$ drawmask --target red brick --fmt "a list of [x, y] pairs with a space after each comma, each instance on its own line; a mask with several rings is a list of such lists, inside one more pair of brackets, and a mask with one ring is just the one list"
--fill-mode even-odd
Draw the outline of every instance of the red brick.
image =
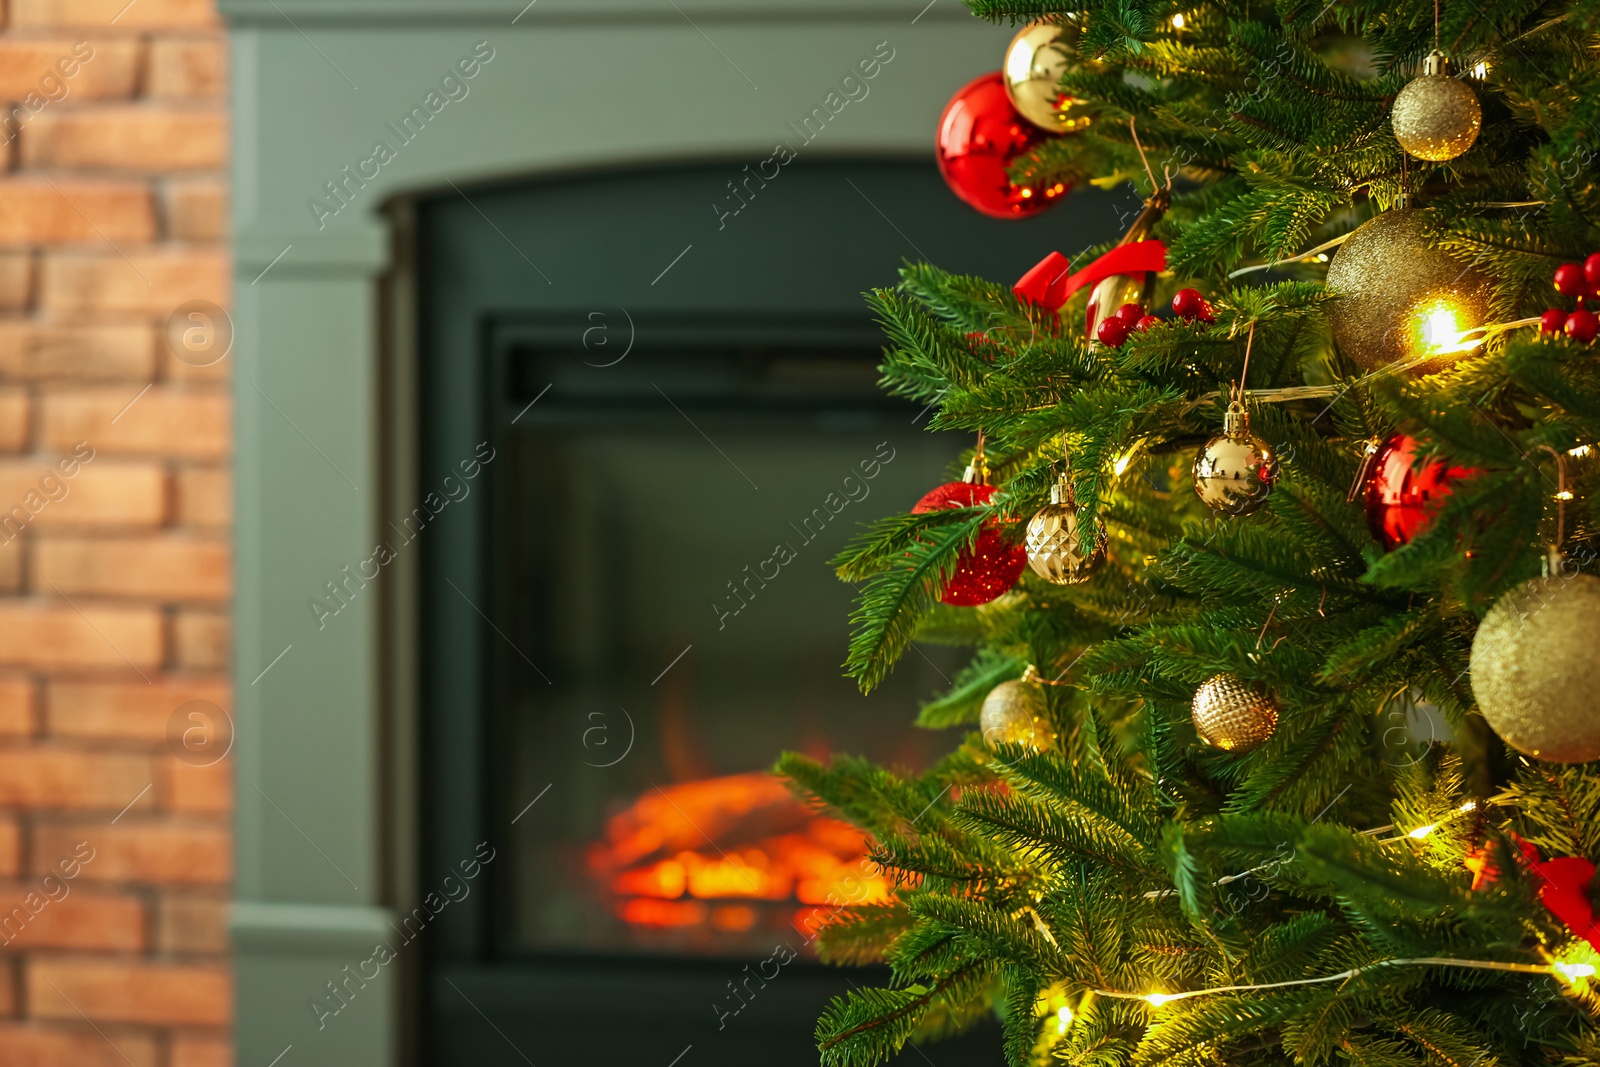
[[218, 21], [215, 0], [141, 0], [131, 5], [125, 0], [10, 0], [11, 25], [15, 27], [80, 27], [103, 31], [109, 24], [122, 31], [140, 29], [182, 29], [216, 26]]
[[148, 323], [128, 324], [80, 325], [13, 319], [0, 321], [0, 375], [28, 380], [126, 379], [143, 383], [154, 378], [156, 333]]
[[51, 735], [62, 737], [129, 740], [165, 744], [170, 722], [179, 707], [191, 701], [205, 701], [221, 709], [231, 708], [230, 687], [221, 679], [183, 679], [164, 677], [148, 685], [137, 680], [130, 682], [103, 682], [51, 681], [45, 694], [45, 726]]
[[0, 1024], [0, 1046], [6, 1067], [143, 1067], [157, 1067], [157, 1054], [154, 1038], [117, 1031], [108, 1036], [97, 1033], [74, 1016], [75, 1025], [59, 1028], [48, 1028], [33, 1024]]
[[50, 537], [38, 539], [33, 552], [34, 588], [52, 587], [69, 596], [138, 597], [166, 601], [222, 600], [231, 593], [231, 554], [227, 541], [189, 536], [160, 535], [131, 538]]
[[[60, 86], [65, 85], [66, 96], [47, 105], [53, 107], [66, 100], [76, 101], [131, 97], [137, 88], [138, 42], [130, 40], [99, 40], [89, 43], [90, 51], [82, 50], [79, 40], [68, 37], [54, 38], [0, 38], [0, 100], [21, 101], [31, 92], [45, 99], [61, 93]], [[48, 75], [55, 76], [51, 84], [41, 84]]]
[[173, 629], [173, 661], [177, 667], [187, 670], [227, 670], [230, 661], [231, 628], [226, 614], [200, 610], [180, 609], [175, 615]]
[[188, 954], [219, 954], [227, 952], [230, 946], [227, 928], [227, 901], [221, 897], [188, 893], [165, 893], [158, 902], [156, 945], [161, 951]]
[[174, 178], [166, 183], [164, 201], [167, 235], [179, 241], [198, 242], [214, 242], [223, 239], [229, 231], [227, 184], [218, 177]]
[[37, 865], [40, 856], [53, 857], [42, 866], [73, 854], [72, 850], [79, 841], [88, 841], [96, 851], [92, 860], [81, 865], [79, 880], [107, 882], [175, 883], [221, 885], [229, 882], [232, 872], [231, 834], [225, 827], [180, 825], [131, 821], [132, 816], [110, 826], [104, 820], [82, 825], [47, 825], [36, 828], [33, 853]]
[[[114, 951], [142, 951], [146, 946], [145, 906], [135, 897], [86, 890], [55, 876], [47, 887], [36, 881], [0, 886], [0, 941], [13, 950], [48, 948]], [[53, 891], [61, 899], [51, 899], [46, 889]], [[67, 896], [60, 896], [64, 884]]]
[[96, 959], [35, 957], [29, 960], [26, 970], [26, 988], [31, 1014], [37, 1018], [80, 1019], [79, 1011], [90, 1020], [147, 1024], [225, 1025], [232, 1020], [231, 973], [222, 966], [183, 966]]
[[180, 1034], [173, 1038], [170, 1063], [172, 1067], [235, 1067], [232, 1044], [223, 1038]]
[[147, 673], [157, 668], [163, 658], [162, 618], [157, 609], [114, 607], [85, 603], [73, 607], [56, 598], [50, 603], [0, 601], [0, 664], [48, 668], [75, 667], [104, 667], [125, 670], [136, 667]]
[[17, 452], [27, 450], [31, 437], [29, 414], [30, 408], [30, 397], [27, 389], [0, 386], [0, 451]]
[[13, 736], [31, 736], [35, 731], [35, 686], [29, 678], [18, 676], [0, 677], [0, 735]]
[[212, 527], [226, 527], [231, 525], [233, 500], [231, 471], [224, 467], [191, 467], [179, 471], [176, 480], [177, 495], [176, 520], [185, 525]]
[[226, 87], [227, 76], [225, 43], [219, 38], [157, 38], [150, 42], [147, 95], [157, 99], [214, 99], [222, 96]]
[[[89, 462], [79, 464], [73, 477], [62, 478], [60, 468], [33, 461], [0, 460], [0, 541], [14, 535], [17, 522], [27, 528], [112, 525], [117, 526], [149, 526], [162, 524], [166, 514], [166, 472], [157, 464], [118, 462], [97, 456]], [[45, 493], [54, 492], [60, 499], [50, 501]], [[71, 458], [72, 452], [67, 451], [57, 458]], [[48, 485], [41, 483], [49, 475]]]
[[117, 254], [47, 253], [42, 264], [39, 282], [39, 303], [47, 311], [66, 313], [89, 311], [134, 312], [165, 316], [190, 300], [207, 300], [225, 307], [229, 299], [229, 267], [227, 257], [219, 251], [192, 249], [127, 253], [127, 261]]
[[0, 876], [14, 877], [22, 870], [20, 850], [21, 846], [20, 828], [14, 818], [0, 817]]
[[77, 242], [142, 242], [152, 240], [156, 233], [152, 198], [146, 185], [130, 182], [91, 181], [63, 178], [49, 180], [21, 177], [0, 182], [0, 244], [18, 245]]
[[147, 756], [117, 753], [86, 752], [39, 746], [0, 748], [0, 804], [29, 808], [104, 809], [115, 813], [136, 800], [146, 808], [152, 805], [150, 794], [139, 795], [156, 778], [152, 762]]
[[30, 306], [33, 297], [34, 257], [31, 252], [0, 252], [0, 310], [20, 310]]
[[184, 390], [158, 386], [140, 395], [140, 390], [121, 387], [104, 387], [47, 393], [42, 399], [40, 415], [41, 439], [47, 449], [68, 450], [78, 441], [90, 441], [97, 451], [214, 458], [227, 455], [231, 448], [230, 403], [221, 392]]
[[230, 814], [233, 809], [233, 780], [231, 760], [225, 759], [206, 765], [194, 765], [172, 756], [158, 761], [158, 777], [161, 806], [167, 810], [192, 814]]
[[167, 172], [198, 169], [219, 169], [227, 163], [227, 130], [225, 116], [220, 110], [123, 105], [112, 105], [77, 109], [45, 110], [32, 117], [20, 134], [21, 157], [24, 167], [102, 168]]

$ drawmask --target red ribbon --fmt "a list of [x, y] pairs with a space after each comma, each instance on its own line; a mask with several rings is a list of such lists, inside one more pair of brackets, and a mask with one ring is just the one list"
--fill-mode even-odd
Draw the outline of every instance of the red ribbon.
[[1580, 857], [1563, 857], [1531, 864], [1531, 869], [1542, 882], [1539, 892], [1539, 901], [1575, 934], [1584, 938], [1593, 947], [1600, 950], [1600, 923], [1596, 922], [1587, 890], [1597, 870], [1593, 863]]
[[1076, 292], [1114, 275], [1141, 275], [1166, 270], [1166, 246], [1161, 240], [1153, 239], [1116, 246], [1076, 273], [1069, 273], [1070, 266], [1067, 258], [1056, 252], [1051, 252], [1020, 279], [1013, 290], [1017, 296], [1055, 313]]

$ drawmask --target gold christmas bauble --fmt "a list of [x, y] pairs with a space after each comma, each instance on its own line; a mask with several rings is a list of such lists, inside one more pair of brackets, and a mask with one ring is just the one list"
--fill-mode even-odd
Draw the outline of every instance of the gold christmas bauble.
[[1027, 524], [1025, 540], [1028, 562], [1033, 571], [1046, 580], [1059, 585], [1079, 584], [1088, 580], [1104, 561], [1108, 541], [1106, 529], [1097, 519], [1090, 530], [1081, 525], [1074, 501], [1071, 480], [1065, 473], [1051, 489], [1051, 502], [1034, 514]]
[[1047, 747], [1049, 733], [1044, 721], [1046, 704], [1041, 684], [1028, 678], [1000, 683], [988, 694], [981, 707], [979, 724], [986, 745], [993, 747], [999, 743], [1024, 744], [1037, 750]]
[[1203, 742], [1229, 752], [1242, 753], [1255, 749], [1272, 737], [1278, 721], [1278, 710], [1270, 697], [1256, 690], [1231, 673], [1223, 673], [1210, 678], [1198, 688], [1193, 699], [1192, 714], [1194, 725]]
[[1062, 38], [1064, 28], [1056, 23], [1036, 22], [1025, 27], [1015, 35], [1006, 52], [1002, 71], [1008, 95], [1018, 112], [1032, 124], [1051, 133], [1070, 133], [1080, 131], [1091, 123], [1083, 107], [1058, 88], [1061, 77], [1071, 66], [1072, 49]]
[[1405, 151], [1415, 158], [1436, 162], [1451, 160], [1463, 154], [1474, 144], [1482, 125], [1481, 107], [1472, 89], [1462, 80], [1451, 75], [1444, 56], [1436, 51], [1427, 58], [1423, 74], [1407, 84], [1396, 97], [1392, 106], [1391, 123], [1397, 140]]
[[1434, 246], [1424, 235], [1420, 210], [1400, 207], [1375, 216], [1352, 233], [1333, 255], [1325, 283], [1338, 298], [1325, 305], [1334, 339], [1343, 353], [1369, 373], [1400, 360], [1418, 360], [1407, 367], [1415, 374], [1440, 370], [1448, 356], [1474, 348], [1461, 335], [1483, 324], [1488, 314], [1491, 279]]
[[1600, 685], [1595, 685], [1596, 635], [1600, 630], [1600, 578], [1580, 575], [1532, 580], [1501, 597], [1484, 617], [1472, 645], [1470, 659], [1471, 685], [1481, 713], [1502, 740], [1519, 752], [1543, 760], [1562, 763], [1586, 762], [1600, 758]]
[[1277, 475], [1277, 462], [1269, 443], [1250, 433], [1243, 408], [1228, 412], [1224, 432], [1208, 440], [1197, 455], [1193, 470], [1194, 485], [1199, 498], [1216, 512], [1233, 515], [1245, 515], [1257, 510], [1267, 499]]

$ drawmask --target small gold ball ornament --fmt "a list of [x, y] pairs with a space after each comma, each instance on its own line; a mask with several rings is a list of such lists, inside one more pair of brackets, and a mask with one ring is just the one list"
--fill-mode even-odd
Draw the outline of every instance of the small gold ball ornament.
[[998, 744], [1024, 744], [1036, 750], [1048, 747], [1049, 730], [1045, 723], [1046, 703], [1041, 684], [1034, 680], [1034, 673], [1031, 666], [1022, 679], [1002, 682], [989, 693], [982, 704], [979, 723], [985, 744], [992, 748]]
[[1072, 48], [1063, 40], [1064, 26], [1046, 22], [1036, 22], [1026, 26], [1014, 36], [1006, 51], [1002, 71], [1007, 93], [1017, 111], [1032, 124], [1048, 132], [1057, 134], [1079, 132], [1091, 123], [1082, 105], [1060, 90], [1060, 77], [1071, 68]]
[[1248, 415], [1241, 402], [1232, 402], [1225, 417], [1224, 432], [1210, 439], [1197, 454], [1193, 471], [1195, 489], [1201, 500], [1214, 511], [1232, 515], [1245, 515], [1257, 510], [1267, 499], [1277, 475], [1277, 462], [1269, 444], [1249, 431]]
[[1270, 697], [1253, 688], [1231, 673], [1223, 673], [1210, 678], [1198, 688], [1193, 699], [1192, 714], [1194, 724], [1202, 742], [1235, 754], [1253, 751], [1273, 736], [1278, 720], [1278, 710]]
[[1435, 49], [1425, 60], [1423, 74], [1408, 83], [1395, 98], [1391, 114], [1391, 124], [1397, 140], [1407, 153], [1418, 159], [1436, 162], [1448, 161], [1462, 155], [1474, 144], [1482, 125], [1481, 106], [1471, 88], [1462, 80], [1451, 75], [1447, 58]]
[[1328, 268], [1326, 285], [1338, 298], [1325, 305], [1333, 335], [1341, 351], [1368, 373], [1398, 361], [1418, 361], [1408, 365], [1414, 374], [1428, 373], [1440, 369], [1447, 357], [1475, 347], [1461, 336], [1486, 322], [1492, 280], [1433, 245], [1424, 234], [1420, 210], [1398, 206], [1365, 222], [1338, 248]]
[[1051, 489], [1050, 503], [1034, 514], [1027, 524], [1025, 540], [1028, 562], [1033, 571], [1049, 582], [1060, 585], [1078, 584], [1087, 581], [1104, 561], [1108, 540], [1105, 526], [1096, 519], [1092, 529], [1086, 529], [1080, 522], [1074, 499], [1070, 472], [1064, 472]]
[[1600, 578], [1582, 574], [1531, 580], [1500, 598], [1485, 616], [1474, 639], [1470, 656], [1471, 686], [1481, 712], [1494, 731], [1512, 748], [1531, 757], [1558, 763], [1577, 763], [1600, 759], [1600, 686], [1595, 685], [1596, 633], [1600, 631]]

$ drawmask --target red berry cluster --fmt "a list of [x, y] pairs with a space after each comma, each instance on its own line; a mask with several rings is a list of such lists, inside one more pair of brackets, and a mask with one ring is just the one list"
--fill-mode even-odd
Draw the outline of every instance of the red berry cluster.
[[1586, 300], [1592, 305], [1600, 302], [1600, 251], [1587, 257], [1583, 264], [1569, 263], [1559, 266], [1554, 273], [1553, 282], [1557, 291], [1563, 295], [1576, 298], [1580, 308], [1570, 313], [1554, 308], [1545, 311], [1540, 317], [1540, 329], [1545, 335], [1563, 332], [1572, 339], [1588, 343], [1600, 335], [1600, 317], [1583, 305]]
[[[1101, 322], [1096, 329], [1096, 337], [1101, 343], [1113, 348], [1120, 348], [1132, 331], [1144, 331], [1161, 324], [1163, 320], [1149, 314], [1138, 304], [1127, 303]], [[1184, 320], [1198, 320], [1208, 324], [1216, 321], [1213, 309], [1198, 290], [1190, 288], [1178, 291], [1172, 302], [1173, 311]]]

